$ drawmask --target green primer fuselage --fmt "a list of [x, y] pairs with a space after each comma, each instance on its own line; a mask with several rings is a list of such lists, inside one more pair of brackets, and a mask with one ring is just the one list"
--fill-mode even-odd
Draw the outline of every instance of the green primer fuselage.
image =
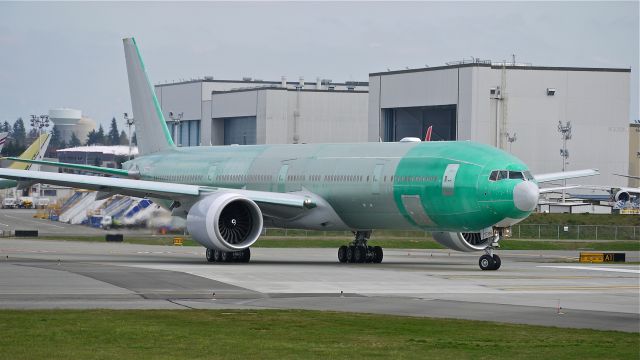
[[496, 148], [471, 142], [423, 142], [417, 143], [306, 144], [205, 147], [190, 147], [150, 154], [126, 163], [127, 169], [138, 168], [142, 179], [229, 188], [276, 192], [309, 191], [322, 197], [330, 204], [349, 229], [403, 229], [418, 228], [429, 231], [477, 231], [491, 226], [506, 218], [523, 219], [530, 214], [519, 210], [514, 206], [512, 191], [515, 184], [523, 180], [488, 181], [491, 170], [515, 170], [526, 171], [527, 167], [518, 159]]

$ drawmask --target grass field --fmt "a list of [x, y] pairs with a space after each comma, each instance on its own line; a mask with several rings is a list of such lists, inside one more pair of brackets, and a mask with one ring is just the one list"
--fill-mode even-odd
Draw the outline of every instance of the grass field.
[[[584, 250], [607, 251], [640, 251], [640, 241], [574, 241], [560, 240], [546, 241], [505, 239], [500, 242], [502, 250]], [[260, 238], [252, 247], [277, 248], [336, 248], [349, 242], [349, 238], [331, 238], [297, 237], [293, 236], [285, 237], [270, 237]], [[412, 239], [408, 238], [387, 238], [379, 237], [372, 240], [370, 244], [389, 249], [444, 249], [441, 245], [429, 238]], [[148, 237], [140, 236], [125, 236], [125, 243], [152, 245], [173, 245], [173, 237], [167, 236]], [[71, 236], [57, 237], [41, 237], [37, 239], [49, 240], [104, 242], [105, 238], [101, 236]], [[183, 246], [200, 246], [199, 244], [185, 236]]]
[[127, 311], [123, 310], [54, 310], [50, 311], [0, 311], [0, 359], [187, 359], [327, 359], [331, 358], [372, 359], [637, 359], [640, 350], [637, 333], [629, 333], [505, 324], [460, 320], [432, 319], [329, 312], [266, 310], [253, 311], [159, 310]]

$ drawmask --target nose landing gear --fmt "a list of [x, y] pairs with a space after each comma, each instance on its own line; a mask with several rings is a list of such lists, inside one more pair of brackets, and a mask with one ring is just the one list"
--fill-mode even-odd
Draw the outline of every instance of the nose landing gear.
[[368, 246], [367, 243], [371, 235], [371, 231], [358, 231], [354, 233], [355, 235], [355, 240], [350, 244], [341, 246], [338, 250], [338, 259], [340, 263], [381, 263], [383, 258], [383, 249], [379, 246]]
[[484, 249], [485, 254], [480, 257], [479, 262], [479, 267], [483, 270], [498, 270], [501, 265], [501, 261], [500, 257], [496, 254], [494, 254], [494, 249], [500, 246], [499, 245], [498, 242], [500, 238], [500, 235], [496, 234], [492, 242], [488, 247]]

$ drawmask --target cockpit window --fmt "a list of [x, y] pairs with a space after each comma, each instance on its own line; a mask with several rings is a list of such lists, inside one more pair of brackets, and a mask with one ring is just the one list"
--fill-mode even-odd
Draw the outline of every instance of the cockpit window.
[[523, 173], [519, 171], [509, 171], [509, 179], [524, 179]]
[[534, 180], [533, 176], [531, 175], [529, 171], [515, 171], [499, 170], [495, 170], [490, 173], [489, 180], [492, 181], [497, 181], [506, 179], [529, 180]]

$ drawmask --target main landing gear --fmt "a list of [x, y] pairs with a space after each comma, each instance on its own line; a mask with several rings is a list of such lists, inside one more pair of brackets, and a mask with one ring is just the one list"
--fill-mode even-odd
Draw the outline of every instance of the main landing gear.
[[495, 235], [494, 240], [491, 245], [484, 249], [485, 252], [486, 253], [479, 258], [479, 267], [483, 270], [498, 270], [501, 265], [501, 261], [500, 257], [496, 254], [494, 254], [494, 248], [499, 247], [498, 243], [499, 239], [499, 235]]
[[237, 251], [232, 252], [228, 252], [212, 249], [206, 248], [206, 258], [208, 262], [233, 263], [248, 263], [250, 259], [251, 254], [249, 248]]
[[338, 252], [338, 258], [340, 263], [381, 263], [383, 258], [383, 249], [379, 246], [368, 246], [367, 243], [371, 235], [371, 231], [359, 231], [354, 232], [355, 238], [351, 244], [339, 247]]

